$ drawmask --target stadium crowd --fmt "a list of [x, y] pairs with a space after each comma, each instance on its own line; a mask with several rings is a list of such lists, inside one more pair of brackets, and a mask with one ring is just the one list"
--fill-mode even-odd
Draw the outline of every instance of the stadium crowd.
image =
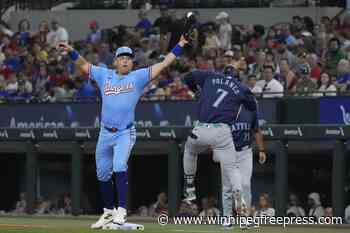
[[[339, 18], [322, 17], [320, 23], [316, 23], [309, 17], [294, 16], [289, 23], [278, 23], [268, 28], [258, 25], [233, 25], [227, 12], [220, 12], [212, 21], [202, 22], [199, 12], [195, 11], [196, 21], [192, 39], [191, 48], [186, 49], [186, 54], [161, 76], [160, 80], [149, 85], [143, 96], [143, 100], [160, 100], [164, 99], [185, 100], [196, 98], [194, 94], [187, 88], [182, 79], [185, 73], [194, 69], [202, 69], [210, 71], [221, 71], [225, 65], [230, 64], [235, 67], [237, 76], [250, 87], [256, 95], [266, 98], [281, 97], [285, 95], [312, 96], [316, 97], [326, 95], [331, 96], [347, 93], [350, 89], [350, 14]], [[146, 10], [141, 9], [139, 13], [139, 22], [132, 28], [121, 25], [108, 29], [100, 29], [98, 21], [93, 20], [87, 24], [91, 32], [82, 41], [69, 41], [69, 31], [58, 20], [44, 21], [34, 26], [26, 19], [21, 20], [16, 30], [5, 25], [0, 25], [0, 102], [45, 102], [78, 101], [96, 101], [98, 94], [94, 84], [76, 70], [73, 62], [56, 47], [59, 41], [71, 42], [92, 64], [109, 67], [113, 66], [114, 51], [118, 46], [125, 45], [132, 47], [135, 52], [135, 67], [143, 67], [162, 59], [168, 50], [173, 47], [178, 40], [184, 27], [183, 17], [174, 10], [160, 7], [160, 17], [153, 22], [148, 19]]]

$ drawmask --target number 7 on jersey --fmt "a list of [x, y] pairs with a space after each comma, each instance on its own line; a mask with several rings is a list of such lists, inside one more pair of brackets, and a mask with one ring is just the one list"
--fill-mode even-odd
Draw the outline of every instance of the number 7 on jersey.
[[212, 106], [216, 108], [218, 108], [218, 107], [225, 97], [227, 96], [228, 92], [224, 90], [219, 88], [217, 91], [217, 94], [219, 94], [218, 98], [216, 100]]

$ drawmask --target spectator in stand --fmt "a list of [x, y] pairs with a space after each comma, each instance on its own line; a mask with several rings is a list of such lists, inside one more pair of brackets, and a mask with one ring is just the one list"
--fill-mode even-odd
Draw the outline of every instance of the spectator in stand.
[[261, 50], [255, 53], [255, 62], [249, 65], [249, 74], [250, 74], [257, 75], [255, 76], [259, 79], [260, 78], [263, 71], [263, 67], [265, 63], [266, 57], [266, 53], [263, 51]]
[[300, 31], [302, 30], [304, 25], [303, 26], [303, 21], [301, 17], [299, 16], [293, 16], [292, 21], [292, 31]]
[[229, 64], [234, 65], [234, 52], [231, 50], [229, 50], [225, 52], [223, 56], [224, 58], [224, 64], [229, 65]]
[[308, 54], [306, 60], [307, 58], [307, 63], [309, 64], [311, 68], [311, 72], [310, 74], [312, 79], [319, 80], [320, 80], [321, 76], [321, 68], [318, 62], [319, 62], [319, 59], [317, 55], [313, 53], [312, 54]]
[[198, 216], [199, 214], [199, 209], [197, 205], [192, 203], [190, 206], [191, 212], [192, 212], [192, 216]]
[[335, 85], [333, 83], [332, 85], [332, 80], [329, 75], [329, 74], [325, 72], [321, 74], [321, 78], [319, 82], [318, 80], [318, 93], [315, 93], [315, 96], [336, 96], [337, 94], [337, 89]]
[[146, 206], [142, 206], [138, 208], [138, 212], [137, 216], [143, 217], [147, 217], [149, 216], [148, 209]]
[[102, 38], [102, 33], [100, 29], [99, 30], [99, 25], [97, 21], [95, 20], [94, 20], [89, 23], [90, 32], [87, 36], [86, 41], [88, 43], [97, 44], [101, 42]]
[[[22, 62], [19, 56], [18, 57], [18, 52], [14, 49], [9, 47], [7, 48], [6, 48], [4, 53], [6, 58], [3, 63], [3, 69], [7, 69], [7, 73], [16, 72], [20, 71], [22, 63]], [[5, 76], [6, 79], [6, 73], [4, 76]]]
[[308, 216], [313, 217], [317, 219], [324, 216], [324, 209], [322, 206], [320, 199], [320, 195], [317, 193], [310, 193], [308, 197], [308, 204], [310, 207], [309, 211]]
[[15, 35], [15, 36], [18, 40], [18, 45], [21, 47], [27, 47], [30, 42], [32, 35], [32, 34], [30, 31], [31, 26], [29, 20], [25, 19], [23, 19], [19, 22], [18, 27], [18, 31]]
[[310, 67], [307, 65], [303, 65], [299, 68], [298, 81], [296, 85], [296, 95], [301, 96], [310, 96], [314, 95], [314, 94], [317, 89], [317, 84], [311, 79], [310, 74]]
[[344, 217], [345, 215], [344, 220], [345, 218], [345, 223], [350, 224], [350, 205], [346, 207]]
[[38, 74], [33, 77], [34, 91], [33, 95], [37, 97], [39, 101], [43, 99], [46, 95], [46, 91], [49, 83], [49, 80], [47, 68], [45, 64], [41, 64], [39, 70]]
[[264, 66], [272, 66], [277, 74], [280, 73], [280, 67], [275, 62], [275, 55], [272, 50], [269, 50], [269, 48], [266, 52], [266, 58], [264, 64]]
[[62, 215], [67, 215], [72, 214], [72, 212], [71, 199], [69, 194], [63, 194], [58, 201], [57, 208], [58, 213]]
[[331, 30], [335, 35], [341, 28], [341, 21], [339, 17], [335, 17], [331, 19], [330, 24]]
[[350, 64], [349, 60], [345, 59], [341, 59], [338, 64], [337, 67], [337, 71], [336, 84], [337, 86], [340, 91], [348, 91], [350, 87]]
[[56, 101], [61, 102], [67, 102], [71, 101], [73, 97], [75, 94], [76, 90], [71, 87], [73, 85], [69, 82], [65, 82], [61, 85], [57, 86], [53, 88], [54, 92], [54, 96], [56, 100]]
[[145, 37], [140, 40], [140, 47], [135, 53], [135, 61], [138, 65], [138, 67], [145, 67], [149, 65], [151, 61], [150, 59], [151, 55], [154, 51], [151, 48], [150, 39], [146, 37]]
[[285, 25], [282, 30], [282, 34], [285, 39], [285, 43], [287, 44], [288, 48], [293, 48], [297, 46], [297, 41], [296, 39], [292, 34], [290, 30], [290, 29], [289, 25]]
[[160, 50], [162, 54], [165, 54], [167, 49], [167, 35], [169, 31], [169, 25], [173, 24], [172, 23], [172, 19], [169, 14], [169, 11], [167, 7], [168, 6], [162, 5], [160, 7], [160, 17], [156, 19], [153, 25], [153, 28], [156, 28], [158, 32], [160, 35]]
[[50, 209], [51, 211], [51, 202], [50, 200], [46, 200], [42, 198], [39, 198], [37, 202], [37, 208], [35, 210], [35, 214], [40, 215], [46, 214], [50, 214], [51, 213]]
[[305, 211], [300, 205], [298, 197], [294, 194], [290, 194], [289, 199], [289, 203], [287, 211], [287, 216], [290, 217], [304, 217], [305, 215]]
[[82, 77], [80, 78], [75, 78], [75, 86], [77, 90], [74, 94], [74, 100], [81, 101], [95, 101], [97, 97], [97, 90], [95, 86], [93, 85], [91, 80], [86, 80], [86, 79]]
[[327, 207], [326, 206], [325, 211], [324, 217], [329, 217], [329, 218], [333, 217], [333, 211], [332, 207]]
[[215, 50], [219, 49], [221, 45], [220, 44], [220, 40], [219, 42], [218, 36], [215, 30], [212, 25], [209, 25], [205, 33], [205, 42], [202, 48], [203, 49], [203, 53], [204, 55], [208, 53], [210, 49], [211, 50]]
[[275, 209], [270, 206], [270, 204], [269, 195], [266, 193], [262, 193], [259, 198], [259, 202], [258, 207], [254, 215], [256, 217], [266, 216], [271, 217], [275, 216]]
[[157, 216], [161, 214], [167, 214], [168, 212], [168, 201], [166, 193], [162, 192], [159, 194], [158, 194], [156, 203], [152, 204], [150, 208], [150, 215], [153, 216]]
[[186, 202], [181, 202], [177, 216], [184, 217], [188, 217], [193, 216], [193, 211], [191, 209], [190, 205]]
[[215, 199], [213, 198], [202, 198], [201, 200], [201, 204], [202, 210], [199, 214], [199, 216], [205, 217], [206, 216], [219, 216], [220, 212], [219, 211], [216, 207]]
[[183, 100], [190, 99], [193, 95], [189, 89], [187, 87], [182, 81], [182, 80], [179, 76], [174, 78], [174, 82], [170, 84], [170, 95], [171, 99], [176, 100]]
[[39, 26], [39, 30], [36, 36], [36, 42], [37, 42], [41, 45], [45, 45], [47, 42], [47, 35], [48, 35], [50, 31], [49, 27], [49, 23], [45, 20], [44, 20], [40, 22]]
[[104, 63], [100, 61], [100, 57], [99, 54], [95, 52], [95, 53], [92, 54], [90, 60], [91, 58], [91, 64], [98, 66], [104, 67], [107, 68], [107, 65]]
[[19, 73], [18, 78], [18, 91], [17, 96], [24, 100], [28, 101], [31, 99], [33, 90], [32, 82], [29, 80], [29, 76], [26, 75], [22, 73]]
[[248, 76], [247, 83], [248, 88], [252, 91], [251, 92], [258, 96], [262, 93], [262, 89], [261, 87], [257, 85], [257, 79], [255, 75], [252, 74]]
[[12, 213], [17, 214], [25, 214], [26, 210], [26, 194], [25, 192], [21, 192], [20, 195], [20, 200], [15, 204], [15, 208], [12, 212]]
[[232, 31], [232, 27], [230, 23], [229, 22], [229, 17], [228, 13], [224, 12], [220, 12], [216, 17], [217, 22], [218, 20], [219, 26], [219, 34], [218, 34], [220, 42], [220, 48], [224, 50], [229, 50], [231, 49]]
[[350, 40], [350, 13], [347, 13], [343, 19], [343, 21], [339, 29], [339, 32], [340, 36], [344, 37], [344, 39], [349, 40]]
[[57, 44], [63, 42], [68, 44], [69, 40], [69, 35], [66, 29], [60, 25], [58, 20], [56, 19], [55, 19], [51, 21], [51, 28], [52, 30], [48, 33], [47, 38], [47, 42], [51, 47], [55, 48], [59, 45]]
[[18, 81], [16, 73], [11, 73], [9, 78], [7, 82], [7, 87], [6, 85], [5, 91], [7, 91], [7, 93], [11, 95], [15, 95], [16, 92], [17, 94], [18, 88]]
[[112, 53], [110, 51], [109, 45], [106, 43], [102, 43], [100, 47], [99, 54], [99, 59], [102, 63], [107, 65], [107, 67], [111, 67], [113, 63], [114, 57]]
[[232, 48], [233, 52], [233, 59], [231, 64], [238, 70], [242, 60], [245, 59], [243, 56], [242, 48], [243, 47], [237, 44], [232, 46], [234, 47]]
[[141, 9], [138, 14], [139, 21], [136, 25], [135, 27], [139, 38], [146, 37], [150, 36], [149, 35], [150, 29], [152, 28], [152, 24], [148, 18], [147, 17], [147, 11], [143, 9]]
[[298, 64], [297, 57], [287, 48], [287, 44], [286, 40], [284, 36], [280, 35], [278, 40], [277, 41], [277, 46], [276, 44], [277, 52], [277, 57], [276, 57], [278, 62], [283, 58], [288, 60], [288, 64], [290, 65], [291, 69], [296, 69]]
[[340, 60], [345, 59], [346, 59], [346, 57], [340, 49], [340, 42], [338, 38], [332, 38], [328, 43], [328, 50], [325, 56], [325, 69], [332, 75], [336, 75], [336, 72], [337, 66]]
[[297, 81], [297, 78], [295, 74], [290, 68], [287, 59], [282, 59], [279, 66], [280, 68], [279, 80], [288, 94], [294, 93]]
[[271, 66], [264, 66], [263, 73], [263, 80], [258, 81], [257, 84], [259, 86], [262, 88], [262, 97], [265, 98], [269, 98], [282, 97], [283, 95], [284, 89], [282, 84], [274, 78], [274, 68]]

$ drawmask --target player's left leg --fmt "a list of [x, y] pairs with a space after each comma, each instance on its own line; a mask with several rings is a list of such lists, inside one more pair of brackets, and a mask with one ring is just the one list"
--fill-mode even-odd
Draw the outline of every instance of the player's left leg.
[[245, 205], [245, 203], [242, 197], [242, 193], [241, 176], [239, 170], [240, 165], [237, 159], [236, 152], [232, 137], [231, 131], [229, 126], [222, 127], [217, 133], [213, 131], [213, 135], [214, 134], [218, 134], [216, 138], [217, 138], [214, 149], [213, 148], [214, 156], [220, 157], [220, 165], [223, 173], [229, 177], [232, 189], [234, 201], [235, 201], [235, 208], [241, 211]]
[[232, 224], [231, 219], [233, 215], [233, 199], [232, 186], [230, 180], [230, 179], [227, 173], [225, 173], [222, 166], [220, 166], [221, 170], [222, 193], [222, 199], [223, 213], [222, 213], [225, 218], [226, 216], [225, 222], [224, 220], [223, 226], [225, 229], [229, 229], [233, 227], [233, 222]]
[[93, 223], [91, 226], [92, 229], [101, 229], [104, 225], [108, 224], [112, 221], [114, 216], [117, 212], [114, 207], [115, 205], [114, 201], [115, 201], [112, 181], [112, 177], [113, 167], [112, 168], [113, 160], [113, 149], [111, 145], [111, 141], [114, 134], [112, 134], [102, 127], [100, 131], [99, 138], [97, 143], [96, 152], [96, 171], [103, 203], [103, 213], [97, 222]]
[[183, 189], [184, 201], [189, 202], [196, 200], [195, 179], [196, 174], [197, 170], [197, 164], [198, 154], [207, 149], [208, 148], [207, 137], [206, 129], [197, 125], [192, 131], [191, 135], [187, 139], [185, 145], [183, 161], [184, 173], [184, 187]]
[[249, 150], [245, 150], [238, 152], [238, 161], [240, 164], [240, 172], [241, 176], [242, 192], [243, 198], [245, 201], [247, 205], [248, 210], [250, 210], [251, 206], [251, 201], [252, 197], [251, 192], [251, 180], [253, 168], [253, 154], [252, 149], [247, 149]]
[[113, 222], [121, 225], [126, 222], [127, 212], [126, 206], [127, 202], [128, 182], [128, 172], [127, 174], [128, 166], [128, 162], [131, 151], [135, 143], [136, 139], [136, 131], [134, 127], [133, 128], [124, 130], [117, 133], [115, 143], [113, 149], [114, 154], [113, 163], [113, 170], [116, 174], [116, 179], [115, 183], [117, 187], [118, 193], [118, 204], [117, 215], [114, 217]]

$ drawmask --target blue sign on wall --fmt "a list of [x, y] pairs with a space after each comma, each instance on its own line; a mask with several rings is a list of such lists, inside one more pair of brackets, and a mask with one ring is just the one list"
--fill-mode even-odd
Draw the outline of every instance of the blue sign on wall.
[[325, 124], [343, 124], [350, 125], [350, 97], [322, 97], [324, 98], [320, 98], [320, 122], [318, 123]]
[[[59, 103], [55, 104], [24, 104], [0, 105], [0, 127], [23, 128], [47, 128], [80, 127], [98, 127], [100, 118], [99, 115], [99, 105], [96, 103]], [[137, 126], [141, 127], [174, 125], [187, 126], [192, 126], [194, 121], [197, 120], [197, 104], [193, 101], [164, 101], [162, 102], [143, 102], [139, 103], [136, 109], [136, 117], [135, 122]], [[277, 112], [276, 108], [277, 104], [277, 100], [261, 100], [260, 105], [261, 121], [269, 123], [278, 123], [276, 114]]]

